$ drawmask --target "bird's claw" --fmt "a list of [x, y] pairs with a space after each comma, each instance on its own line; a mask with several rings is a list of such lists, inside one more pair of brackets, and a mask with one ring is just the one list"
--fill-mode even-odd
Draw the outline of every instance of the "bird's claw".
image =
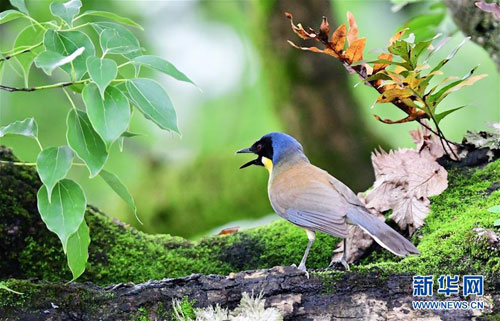
[[[344, 259], [340, 259], [342, 260], [332, 260], [327, 268], [327, 269], [342, 270], [348, 271], [350, 270], [349, 265]], [[341, 265], [342, 267], [338, 266]]]
[[307, 271], [306, 266], [301, 264], [297, 267], [297, 265], [296, 264], [292, 264], [291, 266], [300, 270], [304, 272], [307, 278], [309, 279], [309, 273]]

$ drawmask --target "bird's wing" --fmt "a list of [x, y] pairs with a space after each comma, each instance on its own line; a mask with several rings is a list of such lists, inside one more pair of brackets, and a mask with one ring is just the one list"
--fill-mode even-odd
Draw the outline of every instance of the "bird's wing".
[[295, 224], [315, 231], [319, 231], [340, 237], [346, 238], [348, 232], [345, 217], [349, 204], [338, 190], [334, 188], [330, 180], [330, 175], [324, 171], [309, 164], [305, 164], [300, 166], [295, 166], [283, 172], [272, 180], [270, 188], [270, 198], [274, 209], [284, 218]]
[[352, 205], [360, 206], [364, 208], [364, 205], [356, 195], [350, 188], [340, 181], [326, 172], [324, 172], [328, 175], [330, 183], [333, 187], [334, 189], [338, 191], [347, 202]]

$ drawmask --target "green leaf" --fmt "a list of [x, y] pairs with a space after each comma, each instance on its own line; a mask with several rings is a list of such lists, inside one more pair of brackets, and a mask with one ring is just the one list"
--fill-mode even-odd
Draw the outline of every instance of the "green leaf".
[[434, 117], [437, 123], [439, 124], [441, 120], [445, 117], [450, 114], [467, 106], [468, 105], [466, 105], [455, 108], [451, 109], [450, 109], [440, 113], [434, 115]]
[[83, 90], [83, 89], [85, 86], [86, 85], [82, 83], [78, 83], [76, 84], [75, 84], [68, 86], [68, 88], [75, 92], [80, 94]]
[[140, 45], [139, 42], [132, 32], [131, 32], [126, 28], [118, 24], [109, 22], [99, 22], [97, 23], [92, 23], [92, 25], [99, 34], [100, 42], [101, 47], [104, 53], [108, 54], [126, 54], [140, 49]]
[[49, 202], [46, 185], [42, 185], [38, 192], [38, 209], [44, 222], [49, 230], [57, 234], [62, 243], [64, 252], [66, 253], [68, 240], [71, 235], [77, 231], [84, 218], [84, 214], [86, 207], [86, 201], [84, 193], [80, 186], [74, 181], [67, 179], [63, 179], [56, 184], [51, 195], [52, 202]]
[[[439, 62], [429, 73], [426, 77], [426, 79], [419, 85], [423, 88], [427, 88], [426, 87], [430, 82], [433, 77], [437, 74], [437, 71], [441, 69], [447, 62], [453, 58], [458, 51], [470, 38], [471, 37], [467, 37], [456, 47], [452, 50], [452, 51], [447, 57]], [[438, 44], [436, 48], [429, 53], [424, 62], [425, 63], [427, 63], [431, 56], [441, 48], [441, 47], [450, 39], [446, 38], [439, 44]]]
[[45, 185], [48, 191], [49, 202], [51, 202], [51, 196], [53, 188], [57, 182], [66, 177], [67, 174], [72, 164], [74, 156], [72, 150], [67, 146], [61, 146], [59, 147], [53, 147], [45, 149], [39, 153], [36, 163], [37, 165], [37, 170], [41, 180]]
[[[35, 24], [33, 24], [24, 28], [19, 34], [16, 39], [14, 45], [15, 48], [26, 47], [39, 43], [43, 40], [43, 37], [45, 30], [41, 27]], [[29, 77], [29, 72], [32, 64], [36, 56], [43, 51], [43, 45], [35, 48], [28, 52], [18, 55], [15, 57], [18, 61], [23, 69], [24, 78], [25, 82], [25, 87], [29, 87], [28, 81]]]
[[132, 132], [126, 131], [122, 134], [122, 138], [123, 137], [129, 138], [139, 136], [143, 136], [143, 134], [134, 133]]
[[130, 119], [130, 108], [128, 100], [124, 94], [119, 90], [111, 86], [106, 89], [105, 94], [105, 99], [100, 99], [99, 90], [95, 84], [91, 83], [86, 86], [81, 94], [87, 109], [88, 115], [93, 127], [105, 143], [108, 150], [114, 141], [117, 140], [128, 127]]
[[100, 171], [100, 175], [103, 179], [116, 193], [121, 199], [125, 201], [128, 206], [133, 210], [137, 220], [143, 225], [142, 221], [138, 218], [137, 213], [136, 207], [134, 201], [127, 188], [120, 180], [116, 175], [112, 173], [105, 170]]
[[71, 0], [65, 3], [57, 2], [53, 2], [50, 6], [50, 10], [53, 15], [62, 19], [71, 27], [73, 26], [73, 19], [79, 12], [82, 5], [81, 0]]
[[141, 134], [139, 134], [126, 131], [127, 132], [124, 132], [118, 140], [117, 140], [120, 152], [124, 151], [123, 150], [124, 139], [138, 136], [144, 136]]
[[28, 118], [21, 121], [16, 121], [10, 124], [0, 128], [0, 138], [10, 134], [26, 136], [36, 138], [38, 137], [38, 126], [34, 118]]
[[477, 68], [478, 67], [474, 67], [469, 73], [459, 80], [450, 83], [442, 88], [436, 93], [431, 95], [428, 100], [430, 104], [436, 105], [440, 103], [444, 99], [451, 93], [460, 89], [465, 86], [469, 86], [473, 84], [477, 81], [487, 76], [486, 74], [479, 75], [475, 76], [472, 76]]
[[44, 43], [46, 50], [56, 52], [64, 56], [68, 56], [82, 46], [86, 50], [70, 64], [61, 66], [62, 69], [70, 75], [71, 79], [80, 80], [87, 71], [86, 61], [89, 56], [95, 56], [95, 48], [90, 38], [82, 32], [78, 31], [57, 31], [50, 29], [44, 34]]
[[136, 107], [149, 119], [156, 123], [160, 128], [174, 131], [178, 133], [177, 120], [175, 111], [169, 97], [161, 85], [154, 80], [142, 78], [136, 78], [126, 82], [126, 86], [131, 99]]
[[79, 18], [85, 16], [95, 16], [108, 18], [116, 21], [130, 26], [135, 27], [141, 30], [144, 30], [142, 26], [130, 19], [126, 17], [123, 17], [111, 12], [102, 11], [88, 10], [83, 13], [83, 14], [79, 16]]
[[384, 80], [391, 80], [392, 78], [386, 74], [382, 72], [379, 72], [370, 76], [365, 79], [362, 79], [353, 86], [356, 87], [359, 85], [359, 84], [372, 81], [381, 79]]
[[7, 11], [0, 12], [0, 24], [2, 24], [16, 19], [24, 16], [24, 14], [16, 10], [5, 10]]
[[417, 66], [418, 60], [420, 56], [425, 50], [429, 48], [433, 41], [441, 35], [439, 34], [437, 35], [431, 39], [419, 42], [418, 41], [412, 49], [411, 47], [410, 56], [410, 63], [414, 69]]
[[86, 60], [88, 72], [90, 77], [96, 84], [99, 88], [100, 95], [104, 100], [104, 92], [106, 88], [116, 77], [118, 70], [117, 64], [114, 60], [110, 59], [102, 59], [92, 56]]
[[73, 277], [72, 281], [76, 280], [85, 271], [85, 267], [89, 257], [88, 253], [88, 249], [90, 241], [89, 229], [84, 218], [83, 220], [78, 229], [78, 230], [69, 237], [67, 245], [67, 259], [68, 265], [72, 273]]
[[35, 59], [35, 65], [39, 68], [43, 69], [46, 74], [50, 76], [55, 69], [63, 66], [73, 61], [85, 51], [85, 47], [81, 47], [74, 52], [68, 56], [63, 56], [57, 52], [49, 51], [45, 51], [38, 55]]
[[[124, 78], [138, 78], [140, 73], [141, 68], [141, 64], [133, 63], [132, 66], [134, 70], [134, 75], [129, 77], [126, 72], [126, 67], [120, 69], [120, 74], [124, 76]], [[132, 60], [140, 56], [142, 56], [143, 48], [140, 48], [136, 50], [129, 53], [123, 54], [122, 56], [129, 60]]]
[[67, 123], [67, 140], [70, 147], [86, 164], [90, 172], [90, 177], [95, 177], [103, 167], [108, 157], [108, 155], [105, 144], [97, 132], [93, 128], [86, 113], [83, 111], [76, 111], [72, 109], [68, 114]]
[[2, 282], [0, 282], [0, 289], [1, 289], [17, 294], [22, 295], [25, 294], [14, 290], [13, 290], [8, 287]]
[[150, 55], [142, 55], [144, 56], [139, 56], [133, 59], [133, 61], [147, 67], [152, 68], [170, 76], [180, 81], [188, 82], [196, 86], [196, 84], [191, 80], [183, 73], [178, 70], [173, 64], [159, 57]]
[[408, 28], [411, 32], [415, 34], [417, 42], [428, 38], [433, 36], [438, 33], [438, 27], [443, 21], [446, 16], [446, 12], [445, 8], [441, 8], [438, 13], [434, 13], [424, 14], [418, 16], [405, 23], [404, 28]]
[[10, 0], [11, 5], [18, 9], [20, 11], [27, 15], [29, 15], [28, 9], [27, 8], [25, 4], [25, 0]]
[[500, 213], [500, 205], [496, 205], [491, 207], [487, 210], [490, 212], [495, 213], [497, 214]]
[[400, 57], [406, 61], [409, 61], [410, 47], [410, 43], [404, 40], [397, 40], [388, 48], [389, 52]]
[[498, 220], [495, 220], [493, 224], [495, 228], [496, 227], [500, 227], [500, 219], [496, 219]]

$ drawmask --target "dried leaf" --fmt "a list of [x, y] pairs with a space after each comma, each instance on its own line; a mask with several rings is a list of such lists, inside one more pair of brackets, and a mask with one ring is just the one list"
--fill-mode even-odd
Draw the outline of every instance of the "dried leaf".
[[316, 47], [302, 47], [295, 44], [292, 41], [288, 40], [288, 43], [294, 47], [298, 49], [306, 51], [310, 51], [318, 53], [324, 53], [332, 56], [336, 58], [340, 58], [339, 57], [336, 52], [335, 52], [329, 48], [326, 48], [323, 50]]
[[333, 34], [330, 42], [335, 51], [340, 53], [344, 48], [346, 39], [346, 35], [347, 29], [345, 24], [342, 24], [335, 30]]
[[392, 46], [393, 43], [401, 38], [405, 33], [408, 29], [403, 29], [399, 31], [394, 35], [394, 36], [390, 38], [389, 45], [388, 47]]
[[381, 212], [393, 209], [391, 217], [402, 229], [408, 228], [411, 234], [422, 225], [426, 215], [429, 211], [429, 196], [440, 195], [447, 187], [447, 171], [437, 163], [430, 153], [421, 153], [417, 150], [407, 149], [387, 152], [381, 151], [372, 153], [372, 161], [375, 173], [376, 181], [366, 197], [366, 206]]
[[322, 17], [322, 22], [320, 26], [320, 31], [318, 36], [319, 38], [320, 39], [325, 42], [328, 42], [330, 29], [328, 22], [326, 17]]
[[[390, 65], [387, 63], [377, 63], [379, 64], [375, 64], [373, 68], [373, 72], [374, 74], [380, 71], [385, 69], [385, 68]], [[393, 57], [391, 54], [387, 53], [383, 53], [378, 56], [379, 61], [380, 60], [386, 60], [392, 62]]]
[[426, 127], [422, 126], [420, 131], [419, 129], [411, 131], [410, 132], [412, 139], [416, 145], [417, 151], [422, 155], [427, 155], [433, 159], [437, 159], [443, 156], [445, 152], [440, 141], [439, 137], [431, 134], [429, 130]]
[[479, 80], [488, 76], [487, 74], [483, 74], [479, 75], [473, 76], [446, 91], [443, 95], [444, 96], [448, 95], [449, 93], [457, 91], [463, 87], [472, 85]]
[[488, 148], [494, 150], [500, 150], [500, 123], [493, 123], [489, 124], [493, 129], [493, 131], [478, 131], [480, 132], [467, 131], [467, 132], [464, 138], [463, 144], [472, 145], [478, 149], [483, 148]]
[[294, 24], [293, 20], [293, 16], [289, 13], [285, 13], [285, 15], [290, 21], [292, 29], [299, 37], [305, 40], [309, 39], [316, 38], [316, 35], [313, 31], [312, 33], [308, 32], [304, 29], [300, 23], [297, 25]]
[[238, 232], [239, 228], [238, 226], [234, 227], [231, 227], [222, 229], [218, 234], [219, 235], [228, 235], [233, 234]]
[[482, 227], [477, 227], [472, 229], [472, 231], [476, 234], [475, 239], [477, 241], [485, 241], [489, 243], [491, 245], [496, 247], [500, 247], [500, 234], [497, 233], [490, 229], [480, 228]]
[[347, 37], [347, 38], [349, 45], [352, 45], [357, 39], [358, 41], [358, 28], [354, 17], [352, 13], [348, 11], [347, 14], [348, 21], [349, 27], [349, 31]]
[[375, 119], [381, 122], [388, 124], [399, 124], [408, 122], [424, 118], [423, 116], [425, 116], [425, 113], [423, 113], [420, 115], [411, 114], [404, 118], [399, 120], [394, 121], [389, 119], [383, 119], [379, 116], [378, 115], [374, 115]]
[[426, 217], [430, 210], [430, 202], [428, 198], [407, 197], [402, 199], [397, 203], [393, 209], [393, 213], [389, 217], [396, 222], [401, 229], [405, 230], [408, 228], [410, 236], [415, 232], [415, 230], [424, 225], [425, 216]]
[[352, 44], [350, 41], [350, 45], [344, 54], [344, 57], [347, 63], [350, 65], [355, 62], [359, 61], [363, 59], [363, 51], [365, 46], [366, 38], [356, 39]]
[[477, 1], [479, 2], [475, 2], [475, 5], [482, 10], [486, 12], [492, 13], [496, 20], [500, 20], [500, 8], [499, 4], [492, 2], [493, 3], [488, 3], [484, 1]]

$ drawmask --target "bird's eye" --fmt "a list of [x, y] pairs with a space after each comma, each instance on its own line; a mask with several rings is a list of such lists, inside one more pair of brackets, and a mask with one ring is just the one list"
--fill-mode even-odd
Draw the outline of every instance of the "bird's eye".
[[262, 149], [262, 145], [260, 144], [258, 145], [257, 146], [257, 150], [259, 153]]

